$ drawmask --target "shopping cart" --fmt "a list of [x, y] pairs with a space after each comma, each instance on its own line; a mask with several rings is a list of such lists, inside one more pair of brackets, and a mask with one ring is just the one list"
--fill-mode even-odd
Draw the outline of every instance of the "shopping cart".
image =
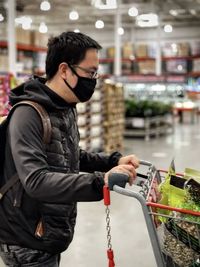
[[[138, 174], [137, 185], [141, 186], [141, 190], [137, 192], [127, 189], [115, 184], [113, 180], [109, 188], [117, 193], [137, 199], [141, 205], [151, 243], [157, 267], [200, 267], [200, 212], [196, 212], [191, 210], [181, 209], [159, 204], [160, 196], [158, 188], [159, 184], [163, 181], [164, 177], [163, 173], [167, 172], [163, 170], [157, 170], [156, 167], [149, 162], [141, 160], [140, 164], [145, 166], [147, 170], [145, 174]], [[104, 191], [104, 204], [108, 207], [106, 208], [107, 218], [108, 244], [108, 251], [107, 251], [109, 262], [109, 267], [115, 266], [111, 242], [109, 211], [110, 199], [106, 197], [106, 193]], [[125, 185], [122, 181], [122, 186]]]

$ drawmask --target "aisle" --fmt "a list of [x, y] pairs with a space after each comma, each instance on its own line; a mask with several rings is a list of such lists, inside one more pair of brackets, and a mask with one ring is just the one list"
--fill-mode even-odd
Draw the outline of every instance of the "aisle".
[[[113, 248], [115, 252], [116, 266], [121, 267], [155, 267], [155, 263], [141, 211], [140, 207], [136, 201], [132, 199], [112, 193], [111, 221], [112, 227], [111, 232], [112, 234]], [[182, 172], [185, 167], [200, 169], [199, 157], [200, 145], [200, 130], [199, 123], [195, 125], [180, 125], [175, 128], [174, 134], [151, 140], [146, 142], [141, 139], [125, 139], [125, 149], [126, 153], [134, 153], [141, 158], [152, 162], [158, 168], [162, 168], [166, 169], [169, 165], [172, 158], [175, 157], [175, 163], [178, 171]], [[78, 212], [77, 225], [75, 235], [73, 242], [68, 250], [62, 254], [61, 267], [103, 267], [107, 266], [106, 255], [106, 235], [105, 212], [104, 206], [102, 202], [96, 203], [79, 203], [78, 208]], [[0, 262], [0, 267], [4, 266]]]

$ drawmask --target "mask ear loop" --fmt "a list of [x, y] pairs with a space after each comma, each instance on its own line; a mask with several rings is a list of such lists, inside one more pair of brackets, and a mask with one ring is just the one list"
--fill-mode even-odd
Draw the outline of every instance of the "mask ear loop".
[[[80, 77], [76, 72], [72, 66], [68, 63], [66, 61], [66, 63], [69, 67], [72, 72], [79, 78]], [[73, 91], [74, 89], [67, 81], [66, 79], [63, 79], [64, 83]]]
[[73, 67], [68, 63], [67, 63], [72, 72], [79, 78], [80, 78], [80, 77]]

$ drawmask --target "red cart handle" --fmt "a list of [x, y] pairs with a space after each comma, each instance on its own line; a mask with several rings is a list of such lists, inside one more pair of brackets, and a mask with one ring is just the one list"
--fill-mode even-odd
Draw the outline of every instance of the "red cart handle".
[[114, 254], [112, 249], [108, 249], [107, 251], [107, 255], [108, 257], [109, 263], [108, 267], [114, 267], [115, 266], [114, 259]]

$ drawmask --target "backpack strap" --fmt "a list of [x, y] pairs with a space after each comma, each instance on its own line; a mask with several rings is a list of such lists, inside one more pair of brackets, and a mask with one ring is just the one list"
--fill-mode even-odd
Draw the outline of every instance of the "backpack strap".
[[47, 112], [42, 105], [39, 104], [33, 101], [27, 100], [23, 100], [25, 101], [21, 101], [14, 105], [12, 109], [11, 110], [16, 108], [17, 106], [24, 105], [28, 105], [33, 107], [38, 113], [41, 119], [43, 127], [43, 141], [46, 145], [47, 144], [50, 142], [51, 138], [51, 130], [52, 132], [51, 126], [51, 122], [49, 116]]
[[[43, 127], [43, 141], [46, 145], [47, 144], [50, 142], [51, 138], [51, 133], [52, 129], [51, 126], [51, 122], [48, 114], [46, 110], [39, 104], [33, 101], [25, 100], [23, 101], [21, 101], [13, 106], [11, 110], [12, 113], [16, 107], [22, 105], [28, 105], [33, 107], [38, 113], [41, 119]], [[18, 175], [16, 172], [0, 189], [0, 200], [2, 199], [5, 194], [19, 179]]]
[[1, 200], [7, 191], [12, 187], [13, 187], [14, 184], [18, 181], [19, 181], [19, 177], [17, 173], [15, 173], [6, 183], [5, 185], [0, 188], [0, 200]]

